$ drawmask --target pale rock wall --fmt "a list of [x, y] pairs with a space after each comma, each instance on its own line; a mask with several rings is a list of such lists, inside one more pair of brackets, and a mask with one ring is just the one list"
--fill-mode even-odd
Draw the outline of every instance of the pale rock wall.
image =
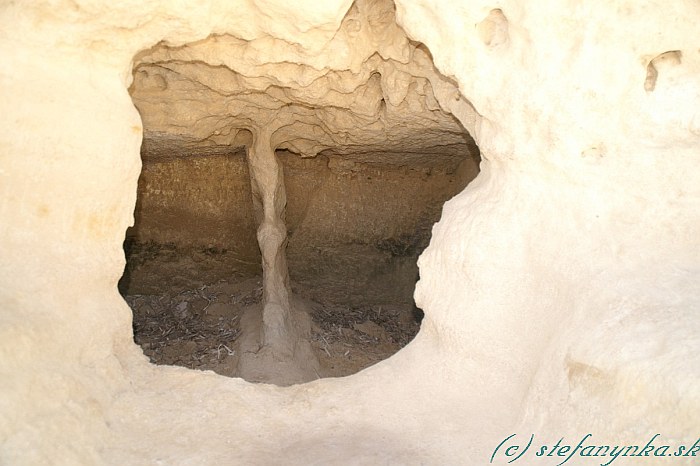
[[[415, 341], [391, 359], [346, 379], [329, 379], [286, 389], [252, 385], [214, 375], [149, 365], [130, 339], [130, 311], [115, 289], [124, 264], [122, 242], [134, 206], [139, 163], [140, 121], [127, 92], [131, 58], [161, 40], [182, 44], [224, 31], [250, 41], [250, 61], [324, 61], [314, 54], [333, 38], [329, 68], [357, 65], [350, 48], [358, 43], [333, 35], [351, 2], [123, 2], [12, 3], [1, 6], [0, 46], [3, 112], [0, 118], [0, 241], [3, 260], [0, 264], [0, 459], [7, 464], [310, 464], [486, 464], [500, 440], [514, 432], [546, 439], [592, 431], [600, 443], [641, 442], [658, 431], [669, 441], [695, 441], [700, 407], [698, 342], [700, 191], [698, 165], [700, 61], [697, 45], [700, 5], [696, 1], [536, 2], [398, 1], [398, 20], [412, 38], [426, 43], [442, 73], [452, 75], [481, 117], [457, 115], [473, 133], [483, 155], [482, 172], [467, 190], [448, 203], [420, 264], [422, 278], [416, 293], [427, 317]], [[681, 59], [649, 62], [661, 53], [679, 50]], [[674, 457], [668, 464], [692, 464]]]
[[[694, 348], [698, 345], [697, 288], [694, 277], [698, 256], [698, 174], [691, 167], [698, 165], [700, 77], [700, 51], [693, 44], [700, 8], [697, 2], [677, 2], [667, 8], [653, 2], [568, 2], [473, 4], [458, 7], [460, 21], [444, 21], [399, 1], [398, 21], [434, 51], [437, 68], [456, 77], [462, 90], [482, 116], [475, 137], [486, 159], [479, 182], [445, 206], [444, 221], [434, 230], [434, 245], [420, 260], [423, 279], [417, 288], [418, 304], [433, 310], [428, 317], [442, 336], [479, 321], [467, 338], [456, 338], [468, 353], [476, 349], [487, 357], [495, 385], [508, 373], [510, 398], [515, 405], [527, 406], [519, 420], [523, 431], [593, 432], [597, 437], [629, 440], [661, 431], [666, 438], [693, 440], [697, 437], [687, 413], [697, 412], [699, 364]], [[654, 57], [676, 49], [683, 53], [681, 63], [664, 63], [653, 90], [649, 84], [649, 66]], [[459, 33], [468, 45], [452, 54], [440, 54], [446, 42]], [[480, 225], [467, 243], [454, 225], [468, 211], [464, 225]], [[429, 290], [449, 283], [455, 292], [436, 296]], [[476, 34], [464, 35], [464, 25], [474, 25]], [[493, 14], [497, 5], [505, 14]]]

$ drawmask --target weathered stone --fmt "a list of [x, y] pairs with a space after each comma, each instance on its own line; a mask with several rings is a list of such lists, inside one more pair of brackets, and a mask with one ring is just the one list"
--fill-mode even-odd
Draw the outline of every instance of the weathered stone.
[[[700, 4], [694, 0], [524, 2], [515, 0], [396, 0], [396, 22], [389, 2], [260, 0], [253, 2], [130, 0], [57, 2], [5, 2], [0, 10], [1, 93], [0, 148], [0, 462], [10, 464], [183, 464], [187, 463], [294, 464], [481, 464], [507, 461], [500, 445], [507, 436], [535, 434], [533, 445], [577, 444], [584, 428], [596, 445], [643, 445], [657, 432], [665, 444], [690, 446], [697, 438], [700, 377], [699, 325], [700, 291], [700, 172], [698, 168], [700, 88]], [[210, 46], [227, 52], [213, 54], [226, 77], [234, 68], [249, 88], [251, 69], [268, 66], [282, 81], [306, 86], [325, 73], [363, 75], [365, 62], [407, 63], [422, 53], [447, 78], [430, 81], [435, 101], [473, 135], [482, 155], [480, 175], [446, 205], [421, 258], [416, 298], [426, 317], [417, 338], [393, 358], [348, 378], [323, 380], [282, 389], [175, 367], [152, 366], [132, 340], [130, 310], [116, 291], [124, 266], [123, 240], [135, 208], [143, 123], [128, 93], [133, 63], [147, 56], [173, 65], [162, 73], [196, 72], [198, 82], [180, 96], [210, 92], [204, 82], [212, 67], [205, 57]], [[380, 89], [387, 107], [403, 99], [406, 70], [396, 65], [397, 73], [358, 81], [365, 93], [354, 108], [357, 125], [380, 138], [368, 115], [381, 107]], [[165, 114], [186, 118], [171, 132], [239, 148], [250, 135], [214, 134], [204, 116], [220, 115], [181, 97]], [[334, 130], [287, 142], [287, 150], [310, 155], [346, 139]], [[289, 97], [271, 80], [257, 84], [271, 89], [280, 103]], [[334, 167], [338, 176], [352, 176], [353, 166], [342, 163]], [[153, 76], [150, 88], [161, 89], [169, 82]], [[673, 464], [693, 464], [693, 457], [680, 457]], [[520, 461], [535, 461], [530, 449]], [[428, 89], [418, 78], [413, 89]]]

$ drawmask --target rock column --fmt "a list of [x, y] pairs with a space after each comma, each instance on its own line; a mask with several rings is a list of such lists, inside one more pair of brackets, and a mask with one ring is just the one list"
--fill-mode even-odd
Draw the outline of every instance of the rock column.
[[286, 195], [282, 170], [270, 141], [275, 128], [263, 127], [254, 132], [252, 145], [249, 147], [247, 156], [250, 172], [254, 205], [258, 224], [257, 237], [262, 256], [263, 274], [263, 322], [261, 340], [263, 345], [270, 348], [275, 355], [289, 358], [293, 354], [296, 337], [292, 320], [289, 295], [290, 291], [286, 256], [287, 232], [284, 216], [286, 204]]

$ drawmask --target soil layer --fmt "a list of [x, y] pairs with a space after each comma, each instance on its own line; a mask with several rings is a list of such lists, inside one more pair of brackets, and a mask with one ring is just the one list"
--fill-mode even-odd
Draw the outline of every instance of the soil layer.
[[[242, 332], [241, 317], [248, 307], [260, 304], [262, 296], [262, 283], [259, 277], [236, 283], [221, 281], [208, 285], [195, 285], [184, 288], [170, 288], [159, 294], [133, 294], [124, 296], [134, 313], [133, 326], [135, 342], [141, 346], [146, 356], [155, 364], [177, 365], [192, 369], [213, 371], [226, 376], [237, 377], [238, 356], [237, 341]], [[391, 306], [386, 304], [353, 306], [344, 306], [332, 303], [315, 301], [311, 305], [312, 329], [312, 346], [320, 363], [319, 377], [336, 377], [350, 375], [391, 356], [413, 339], [419, 330], [421, 311], [403, 304]], [[293, 285], [295, 293], [304, 296], [304, 289]]]

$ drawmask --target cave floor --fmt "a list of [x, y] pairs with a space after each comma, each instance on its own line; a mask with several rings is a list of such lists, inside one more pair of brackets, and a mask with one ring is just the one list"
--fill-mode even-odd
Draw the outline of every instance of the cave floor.
[[[197, 370], [211, 370], [222, 375], [236, 377], [238, 364], [237, 339], [241, 335], [240, 318], [248, 306], [257, 305], [262, 297], [262, 283], [260, 278], [254, 278], [232, 284], [223, 280], [210, 285], [172, 288], [164, 290], [159, 294], [133, 294], [124, 296], [133, 311], [134, 339], [152, 363], [181, 366]], [[312, 346], [320, 362], [319, 377], [338, 377], [353, 374], [391, 356], [413, 339], [419, 329], [417, 310], [401, 305], [385, 305], [344, 306], [331, 303], [311, 302], [312, 330]], [[303, 291], [295, 286], [295, 292], [303, 295]]]

